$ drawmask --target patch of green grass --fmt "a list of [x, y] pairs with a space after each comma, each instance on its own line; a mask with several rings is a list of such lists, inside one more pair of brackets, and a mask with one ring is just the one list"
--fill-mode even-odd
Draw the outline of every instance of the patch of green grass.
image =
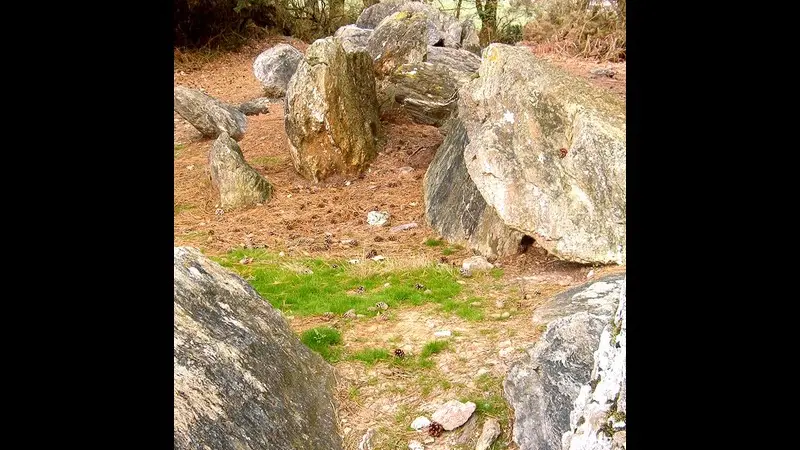
[[445, 256], [448, 256], [454, 253], [456, 251], [451, 247], [447, 247], [442, 250], [442, 254]]
[[471, 298], [467, 300], [459, 300], [451, 299], [447, 300], [442, 303], [441, 310], [445, 312], [451, 312], [468, 321], [479, 321], [484, 319], [484, 313], [479, 307], [475, 307], [469, 304], [479, 300], [475, 298]]
[[437, 340], [435, 341], [431, 341], [426, 344], [420, 354], [420, 358], [427, 358], [433, 355], [441, 352], [449, 348], [449, 341]]
[[274, 156], [259, 156], [251, 159], [250, 161], [250, 165], [258, 167], [268, 167], [266, 168], [277, 166], [283, 162], [283, 158], [278, 157]]
[[174, 160], [178, 156], [180, 152], [185, 146], [184, 144], [174, 144]]
[[445, 244], [446, 243], [442, 240], [434, 239], [435, 238], [430, 238], [426, 240], [424, 244], [427, 246], [432, 247], [441, 246]]
[[491, 269], [489, 273], [492, 277], [496, 279], [500, 279], [503, 275], [504, 273], [503, 269], [495, 267]]
[[390, 358], [389, 352], [384, 349], [371, 348], [367, 348], [357, 352], [349, 357], [352, 359], [361, 361], [370, 366], [374, 365], [377, 361], [386, 360]]
[[[429, 302], [441, 304], [457, 296], [463, 288], [456, 282], [457, 274], [452, 268], [432, 263], [421, 267], [394, 270], [383, 273], [353, 266], [344, 261], [279, 257], [262, 249], [236, 249], [221, 257], [212, 258], [223, 266], [252, 277], [249, 281], [255, 290], [275, 307], [297, 316], [320, 315], [329, 311], [338, 315], [354, 308], [357, 313], [373, 316], [377, 313], [368, 309], [378, 302], [384, 302], [391, 308], [406, 304], [417, 306]], [[238, 264], [244, 256], [252, 257], [253, 261], [247, 265]], [[425, 296], [424, 290], [414, 287], [418, 282], [433, 292]], [[296, 267], [309, 268], [312, 273], [300, 271]], [[364, 293], [357, 294], [356, 290], [364, 286]], [[374, 264], [369, 260], [361, 264]], [[388, 282], [391, 286], [383, 287]]]
[[318, 327], [307, 330], [301, 334], [301, 341], [312, 350], [318, 353], [327, 361], [332, 362], [340, 361], [341, 349], [338, 345], [342, 343], [341, 333], [337, 330], [329, 327]]

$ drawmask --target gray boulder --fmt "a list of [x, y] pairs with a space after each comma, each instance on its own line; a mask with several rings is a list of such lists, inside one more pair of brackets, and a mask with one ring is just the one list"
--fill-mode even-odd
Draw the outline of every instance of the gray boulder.
[[626, 445], [626, 322], [626, 298], [625, 285], [623, 281], [619, 303], [613, 322], [606, 326], [601, 335], [599, 347], [594, 354], [594, 363], [590, 382], [582, 386], [571, 413], [569, 430], [562, 436], [562, 450], [623, 450]]
[[445, 65], [422, 62], [413, 64], [404, 64], [390, 74], [385, 83], [381, 83], [382, 91], [382, 98], [387, 97], [393, 100], [393, 103], [407, 111], [412, 120], [417, 123], [437, 126], [441, 126], [451, 117], [457, 106], [457, 95], [460, 84], [451, 75], [451, 71]]
[[247, 126], [247, 120], [244, 114], [234, 107], [218, 100], [202, 92], [183, 86], [174, 86], [174, 111], [186, 120], [204, 136], [208, 138], [217, 138], [223, 131], [237, 141], [243, 139]]
[[481, 63], [481, 58], [477, 55], [466, 50], [443, 47], [437, 47], [429, 46], [425, 61], [429, 63], [441, 64], [447, 67], [455, 78], [463, 84], [475, 78]]
[[346, 175], [359, 175], [377, 153], [377, 142], [380, 131], [379, 112], [372, 69], [372, 62], [368, 54], [362, 51], [346, 52], [338, 38], [330, 37], [315, 41], [306, 51], [306, 60], [302, 62], [289, 84], [286, 98], [285, 127], [289, 140], [291, 157], [295, 168], [303, 177], [315, 181], [320, 181], [335, 173]]
[[[545, 332], [535, 344], [527, 350], [526, 355], [511, 367], [504, 383], [504, 396], [514, 410], [515, 420], [513, 438], [521, 450], [562, 450], [562, 435], [570, 430], [570, 415], [583, 385], [589, 383], [594, 363], [594, 351], [598, 348], [603, 330], [612, 320], [624, 282], [624, 274], [608, 276], [566, 291], [554, 297], [546, 307], [552, 311], [563, 311], [559, 316], [545, 315], [549, 323]], [[570, 305], [569, 309], [558, 309], [564, 305]], [[542, 324], [534, 321], [533, 326]]]
[[259, 97], [261, 98], [256, 98], [241, 104], [238, 109], [244, 114], [248, 116], [252, 115], [267, 114], [269, 111], [269, 98], [263, 97]]
[[359, 28], [357, 25], [347, 25], [342, 27], [341, 27], [334, 33], [334, 37], [339, 38], [345, 50], [349, 52], [366, 49], [369, 38], [373, 33], [372, 29]]
[[253, 64], [254, 76], [263, 84], [265, 95], [269, 97], [278, 98], [284, 96], [289, 82], [303, 58], [303, 54], [294, 47], [288, 44], [280, 43], [270, 48], [258, 55]]
[[209, 153], [209, 164], [212, 182], [219, 192], [220, 196], [220, 207], [225, 209], [249, 206], [266, 201], [270, 198], [273, 191], [272, 185], [246, 162], [239, 146], [227, 133], [222, 133], [214, 142]]
[[442, 144], [437, 151], [426, 172], [423, 182], [423, 190], [425, 205], [425, 218], [430, 226], [449, 241], [461, 243], [485, 256], [503, 256], [515, 253], [524, 234], [507, 227], [483, 198], [468, 175], [464, 161], [464, 149], [469, 142], [465, 127], [460, 119], [456, 118], [446, 127], [448, 131]]
[[615, 96], [592, 87], [586, 81], [568, 74], [533, 55], [527, 48], [492, 43], [484, 52], [478, 78], [467, 83], [459, 94], [458, 114], [464, 122], [470, 141], [463, 152], [470, 177], [487, 203], [491, 205], [506, 225], [533, 237], [546, 250], [562, 259], [583, 263], [625, 264], [626, 159], [625, 104]]
[[457, 48], [461, 47], [464, 34], [464, 22], [460, 22], [452, 16], [441, 11], [436, 7], [419, 1], [399, 0], [386, 0], [365, 9], [359, 17], [355, 25], [361, 28], [377, 29], [381, 22], [390, 16], [398, 12], [407, 12], [423, 14], [426, 20], [426, 27], [428, 29], [427, 44]]
[[404, 109], [414, 122], [440, 127], [449, 120], [457, 108], [457, 100], [460, 87], [475, 77], [480, 63], [480, 57], [461, 49], [428, 46], [424, 62], [405, 64], [399, 67], [390, 74], [387, 79], [379, 81], [378, 88], [381, 104]]
[[196, 249], [176, 246], [174, 253], [174, 447], [179, 450], [212, 449], [217, 450], [309, 448], [339, 450], [343, 447], [335, 417], [333, 391], [335, 380], [332, 367], [301, 343], [278, 311], [274, 309], [243, 280], [205, 257]]
[[377, 27], [383, 19], [396, 12], [405, 4], [409, 2], [408, 0], [384, 0], [364, 9], [357, 19], [355, 25], [360, 28], [369, 29], [373, 29]]
[[426, 26], [426, 18], [424, 14], [401, 11], [390, 15], [380, 23], [369, 38], [366, 49], [374, 62], [374, 71], [377, 78], [382, 78], [391, 73], [400, 66], [406, 64], [418, 63], [423, 61], [427, 52], [428, 30]]

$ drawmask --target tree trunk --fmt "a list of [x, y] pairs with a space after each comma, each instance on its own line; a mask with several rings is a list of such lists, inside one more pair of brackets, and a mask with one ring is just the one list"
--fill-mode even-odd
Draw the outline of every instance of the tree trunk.
[[496, 38], [497, 10], [497, 0], [486, 0], [485, 4], [481, 4], [481, 0], [475, 0], [478, 15], [481, 21], [481, 29], [479, 33], [479, 39], [482, 47], [487, 45]]
[[462, 3], [462, 0], [458, 0], [457, 5], [455, 17], [458, 19], [460, 18], [460, 11]]
[[330, 8], [329, 20], [332, 30], [337, 29], [344, 19], [344, 12], [345, 0], [329, 0]]

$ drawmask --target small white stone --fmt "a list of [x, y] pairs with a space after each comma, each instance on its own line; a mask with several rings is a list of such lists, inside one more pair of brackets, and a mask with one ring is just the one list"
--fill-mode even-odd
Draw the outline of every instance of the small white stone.
[[451, 331], [449, 330], [439, 330], [441, 331], [437, 331], [433, 334], [437, 337], [448, 337], [452, 335]]
[[509, 123], [514, 123], [514, 116], [513, 112], [507, 111], [506, 111], [503, 116], [504, 121], [505, 121]]
[[408, 447], [411, 450], [424, 450], [424, 445], [417, 441], [413, 440], [409, 442]]
[[411, 428], [415, 430], [419, 430], [426, 427], [430, 425], [430, 421], [427, 417], [423, 416], [419, 416], [413, 420], [411, 424]]
[[286, 256], [285, 255], [285, 254], [282, 250], [280, 253], [279, 251], [279, 256], [282, 257]]

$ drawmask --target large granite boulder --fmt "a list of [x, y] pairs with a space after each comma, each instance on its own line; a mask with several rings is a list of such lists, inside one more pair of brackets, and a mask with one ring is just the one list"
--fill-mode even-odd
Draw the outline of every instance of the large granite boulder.
[[533, 321], [534, 326], [547, 323], [546, 331], [533, 346], [528, 349], [526, 355], [511, 367], [504, 383], [504, 394], [515, 413], [514, 440], [521, 450], [562, 450], [562, 435], [570, 430], [570, 415], [583, 385], [589, 383], [594, 363], [594, 352], [599, 346], [602, 332], [612, 320], [624, 285], [624, 274], [607, 276], [563, 292], [544, 305]]
[[533, 237], [544, 248], [560, 258], [581, 263], [625, 264], [626, 196], [626, 176], [625, 103], [612, 94], [593, 88], [585, 80], [572, 76], [532, 54], [528, 48], [492, 43], [484, 52], [478, 78], [467, 83], [459, 93], [459, 116], [464, 122], [470, 141], [463, 153], [470, 177], [487, 203], [493, 207], [506, 225]]
[[220, 207], [224, 209], [251, 206], [258, 203], [262, 203], [271, 197], [273, 190], [272, 185], [246, 162], [239, 146], [227, 133], [222, 133], [214, 142], [209, 153], [209, 165], [213, 184], [220, 193]]
[[212, 449], [217, 450], [325, 449], [340, 450], [343, 444], [337, 428], [332, 392], [335, 380], [332, 367], [300, 342], [279, 312], [256, 293], [248, 283], [205, 257], [195, 248], [175, 247], [174, 256], [174, 448], [181, 450]]
[[235, 107], [220, 101], [200, 91], [179, 85], [174, 87], [174, 111], [186, 120], [200, 132], [206, 138], [217, 138], [223, 131], [237, 141], [243, 139], [247, 126], [247, 120], [245, 115]]
[[294, 74], [298, 66], [303, 59], [303, 54], [294, 47], [288, 44], [280, 43], [268, 49], [257, 56], [253, 64], [254, 75], [263, 85], [266, 97], [278, 98], [284, 96], [290, 79]]
[[373, 31], [372, 29], [359, 28], [357, 25], [346, 25], [336, 30], [333, 36], [340, 39], [342, 44], [346, 51], [350, 52], [360, 50], [365, 50], [370, 36], [372, 35]]
[[601, 334], [599, 348], [594, 354], [594, 365], [589, 383], [582, 386], [570, 417], [570, 429], [562, 437], [562, 450], [625, 450], [626, 444], [626, 290], [623, 282], [618, 307], [612, 323], [608, 324]]
[[401, 11], [391, 15], [382, 21], [369, 37], [366, 48], [374, 63], [374, 71], [377, 78], [382, 78], [391, 73], [401, 65], [406, 64], [422, 62], [427, 54], [428, 30], [426, 24], [426, 18], [424, 14]]
[[305, 178], [318, 182], [332, 174], [359, 175], [377, 153], [377, 142], [380, 131], [379, 112], [372, 69], [372, 62], [368, 54], [362, 51], [346, 52], [338, 38], [330, 37], [316, 41], [306, 50], [306, 60], [300, 64], [287, 89], [285, 127], [289, 140], [291, 157], [295, 168]]
[[464, 162], [463, 151], [469, 141], [463, 123], [456, 117], [447, 127], [446, 137], [429, 166], [423, 180], [423, 189], [425, 205], [425, 217], [430, 226], [449, 241], [461, 243], [485, 256], [503, 256], [515, 253], [524, 235], [506, 226], [499, 218], [494, 210], [488, 206], [470, 179]]

